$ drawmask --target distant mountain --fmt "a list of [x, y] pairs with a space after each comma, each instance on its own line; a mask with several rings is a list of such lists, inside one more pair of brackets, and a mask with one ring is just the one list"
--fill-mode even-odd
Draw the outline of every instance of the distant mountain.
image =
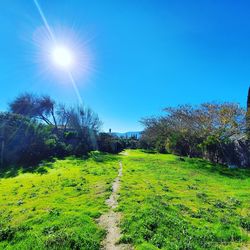
[[132, 136], [137, 136], [135, 137], [140, 138], [142, 132], [140, 131], [132, 131], [128, 132], [123, 132], [125, 133], [117, 132], [112, 132], [112, 134], [117, 136], [120, 137], [128, 137], [128, 138]]

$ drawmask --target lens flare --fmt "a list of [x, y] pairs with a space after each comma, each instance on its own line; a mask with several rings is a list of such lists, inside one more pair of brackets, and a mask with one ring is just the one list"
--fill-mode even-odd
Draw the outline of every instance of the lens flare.
[[51, 53], [52, 59], [55, 64], [56, 65], [60, 68], [64, 69], [69, 70], [73, 67], [74, 63], [74, 57], [72, 51], [68, 48], [64, 46], [57, 46], [53, 48]]
[[79, 34], [79, 30], [73, 29], [73, 27], [58, 26], [51, 26], [48, 21], [38, 1], [39, 0], [34, 0], [35, 5], [40, 15], [44, 25], [37, 28], [34, 32], [32, 41], [36, 48], [33, 59], [39, 67], [40, 75], [47, 77], [54, 77], [62, 83], [71, 83], [81, 104], [82, 102], [76, 81], [81, 79], [80, 83], [86, 82], [88, 77], [94, 70], [92, 66], [93, 57], [89, 51], [87, 45], [90, 39], [83, 39], [83, 34]]

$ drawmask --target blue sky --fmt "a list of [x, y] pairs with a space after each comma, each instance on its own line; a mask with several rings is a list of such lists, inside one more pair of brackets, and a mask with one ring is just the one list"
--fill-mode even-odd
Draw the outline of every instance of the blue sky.
[[[250, 22], [249, 17], [250, 5], [249, 1], [232, 0], [181, 0], [177, 1], [159, 0], [98, 0], [85, 1], [79, 0], [40, 0], [39, 2], [51, 27], [63, 27], [73, 29], [82, 41], [88, 41], [86, 46], [93, 59], [91, 72], [88, 76], [77, 79], [77, 83], [82, 99], [97, 112], [104, 123], [103, 129], [112, 128], [113, 131], [133, 131], [142, 129], [139, 123], [140, 118], [161, 113], [162, 108], [186, 103], [193, 104], [209, 101], [233, 101], [245, 106], [247, 91], [250, 84]], [[47, 72], [41, 74], [41, 65], [36, 64], [34, 58], [37, 48], [32, 39], [43, 23], [32, 0], [1, 0], [0, 7], [0, 110], [6, 110], [7, 104], [20, 93], [27, 91], [42, 94], [48, 94], [59, 102], [64, 102], [70, 105], [77, 103], [76, 95], [71, 84], [63, 82]]]

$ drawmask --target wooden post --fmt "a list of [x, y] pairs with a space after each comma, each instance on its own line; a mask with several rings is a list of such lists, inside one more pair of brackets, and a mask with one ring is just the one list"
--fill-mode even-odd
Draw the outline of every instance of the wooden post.
[[250, 139], [250, 88], [249, 86], [247, 101], [247, 106], [246, 121], [246, 125], [248, 138]]
[[0, 163], [1, 167], [3, 167], [3, 162], [4, 158], [3, 160], [4, 154], [4, 148], [5, 144], [4, 143], [4, 139], [0, 137], [1, 144], [1, 148]]

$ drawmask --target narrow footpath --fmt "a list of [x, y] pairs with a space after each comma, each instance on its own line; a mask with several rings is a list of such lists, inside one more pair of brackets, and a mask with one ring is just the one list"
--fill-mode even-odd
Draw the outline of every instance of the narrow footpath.
[[119, 168], [118, 175], [114, 181], [112, 187], [112, 192], [110, 196], [106, 201], [106, 203], [109, 207], [110, 208], [108, 212], [102, 215], [99, 219], [99, 223], [102, 227], [106, 229], [107, 233], [106, 238], [103, 240], [102, 245], [102, 249], [105, 250], [133, 250], [133, 247], [129, 245], [125, 244], [119, 244], [119, 240], [121, 236], [121, 231], [119, 226], [120, 224], [121, 217], [121, 213], [113, 211], [115, 210], [115, 209], [118, 205], [118, 200], [119, 194], [118, 194], [120, 187], [120, 179], [122, 175], [122, 173], [123, 167], [121, 162], [119, 162]]

